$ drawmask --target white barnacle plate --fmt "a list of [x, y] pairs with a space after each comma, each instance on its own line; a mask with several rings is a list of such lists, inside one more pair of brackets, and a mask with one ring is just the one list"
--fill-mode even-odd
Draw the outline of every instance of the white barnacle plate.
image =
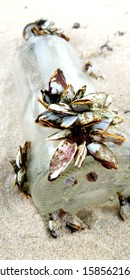
[[63, 115], [76, 115], [67, 104], [61, 103], [59, 104], [53, 104], [49, 105], [48, 110], [53, 111], [51, 112], [56, 112]]
[[20, 146], [16, 156], [16, 163], [19, 169], [21, 168], [22, 162], [22, 155], [21, 146]]
[[98, 92], [94, 93], [91, 93], [86, 95], [86, 99], [87, 98], [93, 103], [95, 107], [104, 108], [108, 108], [109, 106], [112, 102], [112, 96], [110, 94], [103, 92]]
[[60, 115], [56, 115], [56, 114], [50, 111], [46, 111], [42, 113], [43, 114], [38, 115], [37, 119], [35, 120], [36, 124], [38, 122], [41, 126], [50, 127], [57, 127], [57, 129], [60, 125], [62, 120]]
[[62, 93], [61, 98], [61, 102], [65, 103], [69, 103], [72, 102], [75, 96], [75, 92], [73, 87], [71, 87], [73, 86], [69, 84]]
[[50, 139], [50, 141], [59, 140], [63, 139], [70, 135], [71, 135], [71, 130], [69, 129], [64, 129], [62, 130], [57, 132], [47, 137], [48, 138], [44, 139], [49, 141]]
[[61, 94], [66, 87], [66, 81], [64, 77], [63, 72], [58, 68], [54, 73], [51, 78], [49, 84], [49, 88], [51, 92], [52, 96], [54, 94], [62, 95]]
[[98, 123], [93, 125], [92, 128], [93, 130], [98, 129], [103, 130], [103, 131], [107, 130], [112, 121], [112, 118], [102, 118], [101, 122]]
[[80, 168], [86, 157], [87, 153], [86, 141], [85, 141], [80, 145], [78, 147], [77, 152], [75, 158], [75, 167], [76, 165], [79, 169]]
[[92, 100], [88, 100], [90, 99], [83, 97], [85, 98], [79, 99], [74, 100], [71, 104], [71, 106], [75, 112], [83, 112], [87, 110], [89, 110], [93, 103], [93, 102], [90, 101]]
[[64, 89], [63, 86], [59, 85], [57, 82], [53, 81], [51, 83], [52, 94], [57, 94], [59, 91], [61, 93], [63, 90]]
[[87, 112], [79, 113], [76, 121], [76, 125], [85, 126], [90, 125], [101, 122], [101, 118], [99, 114], [93, 111], [94, 112], [89, 112], [89, 111]]
[[76, 121], [78, 117], [79, 116], [65, 116], [62, 120], [61, 127], [66, 128], [71, 127]]

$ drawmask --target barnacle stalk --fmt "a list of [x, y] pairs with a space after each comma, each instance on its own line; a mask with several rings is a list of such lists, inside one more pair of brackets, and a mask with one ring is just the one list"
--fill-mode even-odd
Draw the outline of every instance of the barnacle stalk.
[[[93, 80], [88, 74], [83, 71], [83, 61], [79, 58], [77, 53], [68, 41], [68, 37], [64, 35], [62, 31], [57, 29], [48, 20], [40, 20], [25, 26], [23, 34], [26, 41], [22, 45], [17, 52], [14, 66], [15, 70], [16, 84], [19, 95], [21, 113], [25, 134], [25, 140], [31, 141], [30, 155], [28, 165], [28, 171], [29, 191], [33, 199], [41, 214], [52, 213], [60, 209], [66, 212], [73, 212], [88, 205], [96, 205], [109, 201], [112, 197], [117, 199], [116, 192], [123, 191], [128, 189], [128, 180], [129, 176], [128, 163], [130, 152], [126, 138], [125, 133], [120, 132], [118, 128], [116, 128], [118, 123], [122, 122], [122, 118], [116, 113], [112, 111], [109, 107], [112, 101], [111, 96], [107, 93], [96, 90]], [[88, 180], [86, 175], [90, 172], [96, 172], [99, 178], [95, 181]], [[124, 142], [123, 146], [117, 147]]]

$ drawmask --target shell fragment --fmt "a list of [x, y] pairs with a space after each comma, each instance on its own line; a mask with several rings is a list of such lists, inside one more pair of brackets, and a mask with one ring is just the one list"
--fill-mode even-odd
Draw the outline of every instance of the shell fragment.
[[73, 159], [77, 149], [77, 144], [75, 143], [70, 143], [69, 141], [65, 140], [62, 142], [61, 142], [59, 146], [55, 152], [52, 158], [50, 165], [49, 174], [47, 179], [51, 181], [54, 180], [60, 175]]

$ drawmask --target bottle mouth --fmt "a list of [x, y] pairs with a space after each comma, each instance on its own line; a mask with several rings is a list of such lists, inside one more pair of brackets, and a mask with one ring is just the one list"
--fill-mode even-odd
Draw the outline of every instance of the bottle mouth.
[[50, 21], [46, 19], [41, 19], [34, 22], [28, 24], [24, 27], [23, 32], [23, 36], [25, 40], [27, 40], [32, 37], [38, 36], [51, 35], [56, 35], [68, 41], [70, 40], [69, 37], [64, 34], [62, 30], [54, 26], [54, 22]]

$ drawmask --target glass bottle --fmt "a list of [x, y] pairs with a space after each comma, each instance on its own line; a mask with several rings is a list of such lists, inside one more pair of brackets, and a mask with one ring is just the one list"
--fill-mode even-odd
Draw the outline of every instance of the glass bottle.
[[[68, 84], [72, 84], [75, 90], [77, 90], [87, 84], [87, 93], [95, 92], [95, 86], [91, 77], [83, 71], [83, 63], [70, 43], [66, 41], [62, 33], [55, 31], [51, 33], [48, 32], [49, 29], [40, 28], [39, 34], [37, 31], [37, 23], [33, 24], [29, 24], [24, 30], [24, 34], [25, 40], [22, 45], [17, 51], [15, 59], [14, 68], [16, 84], [21, 112], [21, 116], [26, 140], [31, 141], [31, 155], [28, 170], [28, 175], [30, 191], [33, 200], [38, 209], [41, 214], [46, 214], [62, 208], [66, 211], [74, 212], [89, 205], [98, 205], [106, 202], [114, 204], [117, 199], [117, 192], [125, 191], [125, 194], [129, 192], [128, 186], [129, 174], [129, 163], [130, 151], [127, 139], [121, 148], [113, 144], [112, 147], [117, 157], [120, 167], [116, 170], [110, 170], [105, 168], [91, 157], [87, 157], [83, 166], [79, 169], [72, 164], [54, 181], [48, 181], [48, 171], [51, 158], [57, 146], [57, 142], [51, 141], [46, 141], [47, 136], [55, 132], [52, 128], [43, 128], [35, 123], [36, 116], [44, 110], [40, 103], [36, 100], [41, 97], [41, 88], [47, 89], [50, 78], [55, 70], [58, 68], [62, 70]], [[98, 177], [96, 181], [89, 180], [87, 175], [91, 172], [96, 173]], [[126, 133], [123, 132], [123, 135], [127, 137]], [[48, 24], [45, 21], [43, 25]]]

